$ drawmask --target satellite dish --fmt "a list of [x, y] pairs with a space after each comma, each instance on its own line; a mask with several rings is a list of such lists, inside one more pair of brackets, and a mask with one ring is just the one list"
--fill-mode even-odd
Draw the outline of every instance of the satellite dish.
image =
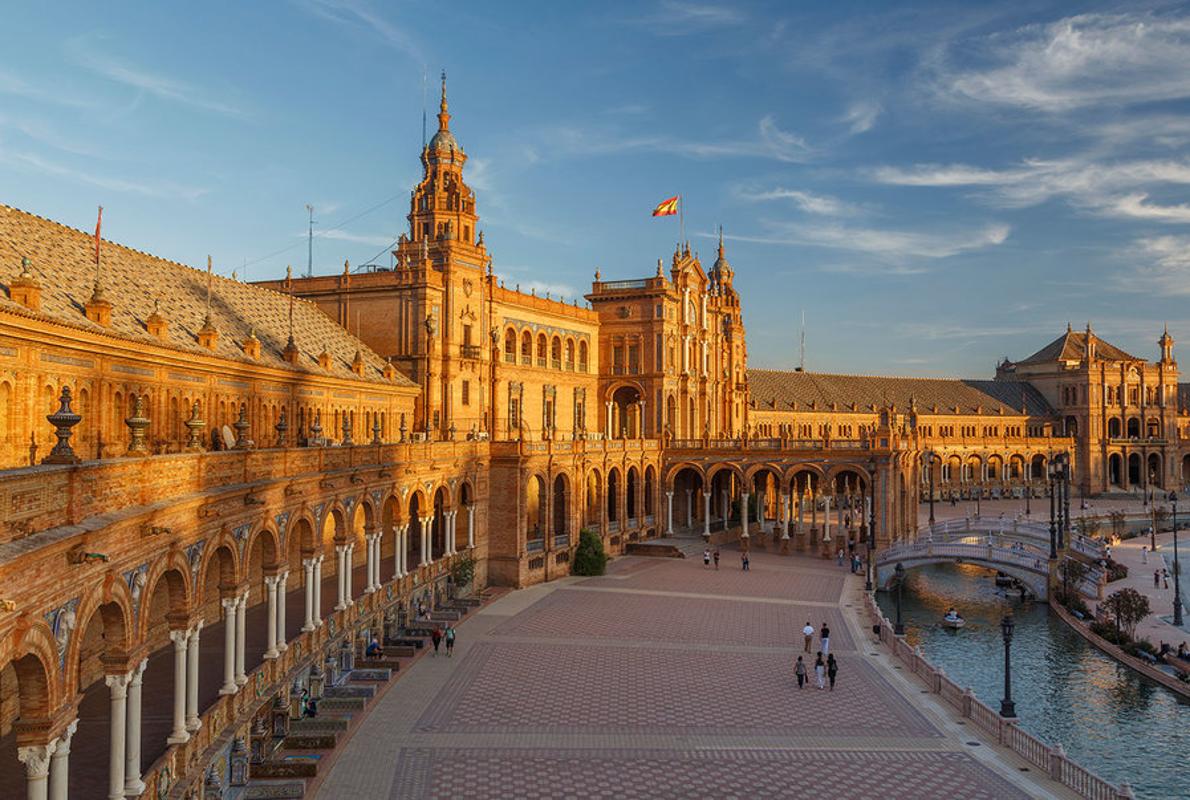
[[223, 425], [221, 429], [222, 437], [225, 448], [229, 450], [234, 449], [236, 445], [236, 438], [229, 426]]

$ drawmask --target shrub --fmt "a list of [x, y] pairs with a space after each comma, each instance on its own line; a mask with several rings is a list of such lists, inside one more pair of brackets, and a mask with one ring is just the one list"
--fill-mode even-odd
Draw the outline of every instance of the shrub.
[[1158, 648], [1149, 640], [1142, 638], [1138, 638], [1133, 641], [1131, 647], [1137, 650], [1146, 652], [1150, 655], [1155, 656], [1158, 654]]
[[1091, 613], [1089, 608], [1082, 598], [1075, 594], [1068, 596], [1060, 594], [1058, 598], [1060, 603], [1070, 611], [1079, 613], [1086, 617], [1090, 617]]
[[1126, 635], [1118, 631], [1113, 623], [1105, 621], [1095, 620], [1090, 625], [1091, 631], [1112, 644], [1116, 644], [1122, 646], [1128, 643], [1129, 639]]
[[470, 583], [474, 576], [476, 565], [475, 559], [468, 554], [457, 559], [452, 563], [450, 575], [452, 583], [457, 587], [463, 587]]
[[1128, 567], [1114, 560], [1108, 559], [1106, 573], [1108, 583], [1128, 577]]
[[570, 574], [584, 576], [595, 576], [604, 574], [608, 557], [604, 550], [601, 538], [592, 530], [583, 527], [580, 532], [579, 543], [575, 551]]

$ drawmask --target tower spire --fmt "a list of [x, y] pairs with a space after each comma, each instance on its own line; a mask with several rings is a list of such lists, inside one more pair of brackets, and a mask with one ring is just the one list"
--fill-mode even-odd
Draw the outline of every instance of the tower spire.
[[450, 115], [448, 112], [448, 107], [446, 91], [446, 73], [444, 69], [441, 74], [441, 91], [440, 110], [438, 115], [439, 125], [439, 129], [443, 131], [449, 130], [449, 126]]

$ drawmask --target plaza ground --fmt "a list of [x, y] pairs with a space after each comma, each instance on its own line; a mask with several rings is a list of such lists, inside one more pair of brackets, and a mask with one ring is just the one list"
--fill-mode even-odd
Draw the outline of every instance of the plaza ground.
[[[866, 620], [861, 620], [862, 580], [828, 560], [754, 553], [751, 572], [740, 571], [737, 551], [725, 549], [721, 571], [705, 570], [700, 559], [620, 558], [603, 578], [569, 578], [508, 594], [463, 622], [454, 659], [421, 657], [382, 698], [339, 756], [318, 793], [319, 798], [783, 797], [992, 799], [1070, 797], [1069, 793], [991, 742], [981, 739], [912, 682], [874, 642]], [[801, 627], [807, 622], [832, 628], [831, 648], [841, 664], [836, 691], [797, 690], [792, 664], [802, 649]]]

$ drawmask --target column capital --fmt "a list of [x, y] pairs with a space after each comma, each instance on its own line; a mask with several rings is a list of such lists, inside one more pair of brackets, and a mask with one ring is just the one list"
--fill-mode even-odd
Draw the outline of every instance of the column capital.
[[236, 598], [238, 605], [245, 607], [245, 609], [248, 604], [250, 593], [250, 589], [245, 589], [243, 593]]
[[268, 588], [273, 589], [279, 584], [280, 580], [280, 575], [265, 575], [264, 578], [264, 583]]
[[303, 558], [302, 561], [303, 567], [308, 570], [312, 570], [318, 559], [312, 557], [310, 558]]
[[666, 496], [670, 498], [674, 497], [674, 491], [670, 490], [666, 490]]
[[239, 596], [224, 598], [221, 599], [221, 606], [227, 611], [234, 611], [239, 603]]
[[188, 630], [188, 636], [197, 636], [204, 626], [205, 624], [205, 620], [199, 618]]
[[175, 649], [185, 649], [188, 644], [189, 639], [193, 632], [188, 629], [171, 629], [169, 632], [169, 638], [174, 643]]
[[113, 696], [119, 698], [126, 697], [127, 690], [131, 675], [131, 673], [121, 673], [119, 674], [109, 674], [105, 675], [105, 683], [111, 690]]
[[335, 545], [335, 549], [336, 553], [341, 555], [346, 553], [349, 549], [349, 545], [343, 544]]
[[17, 747], [17, 759], [25, 765], [27, 779], [39, 779], [47, 777], [49, 773], [50, 760], [57, 748], [57, 741], [52, 741], [44, 745]]
[[137, 686], [141, 684], [144, 672], [147, 666], [147, 656], [138, 663], [130, 672], [129, 675], [130, 685]]

